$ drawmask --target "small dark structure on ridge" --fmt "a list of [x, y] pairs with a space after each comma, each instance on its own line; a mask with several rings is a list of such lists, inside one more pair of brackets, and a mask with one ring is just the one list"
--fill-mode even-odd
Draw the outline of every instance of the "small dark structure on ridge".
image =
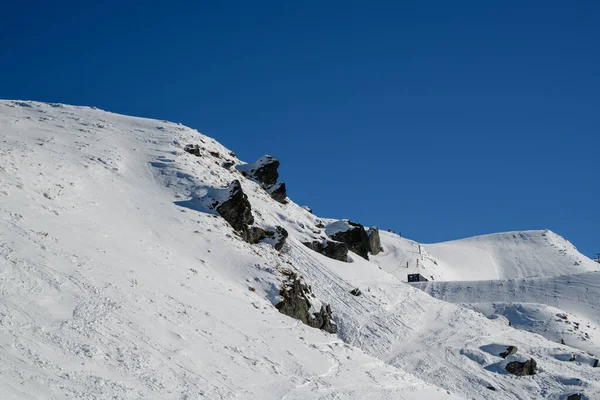
[[419, 274], [408, 274], [408, 281], [409, 283], [414, 282], [424, 282], [428, 281], [428, 279]]

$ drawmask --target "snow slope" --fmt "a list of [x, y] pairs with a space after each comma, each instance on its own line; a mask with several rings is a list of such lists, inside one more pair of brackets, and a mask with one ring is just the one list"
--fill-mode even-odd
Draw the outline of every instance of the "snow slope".
[[[592, 368], [593, 357], [582, 355], [575, 363], [565, 360], [576, 349], [549, 341], [541, 336], [510, 328], [501, 319], [491, 320], [473, 310], [438, 300], [396, 279], [376, 256], [372, 263], [352, 254], [352, 264], [326, 258], [301, 245], [304, 240], [324, 237], [318, 218], [292, 202], [284, 205], [273, 201], [257, 183], [243, 177], [236, 168], [222, 168], [223, 160], [244, 164], [214, 140], [180, 124], [118, 115], [90, 108], [27, 102], [1, 101], [0, 106], [0, 391], [3, 399], [222, 399], [245, 398], [276, 399], [499, 399], [564, 398], [571, 393], [584, 393], [589, 399], [600, 396], [599, 369]], [[268, 244], [250, 245], [240, 240], [231, 227], [200, 199], [228, 185], [234, 179], [239, 179], [252, 205], [256, 223], [262, 227], [282, 226], [291, 234], [281, 254]], [[336, 336], [308, 327], [276, 311], [283, 268], [294, 269], [305, 277], [320, 300], [331, 304], [339, 330]], [[494, 348], [510, 344], [520, 347], [516, 358], [535, 357], [541, 372], [532, 378], [518, 378], [507, 374]], [[190, 143], [206, 147], [200, 158], [181, 150]], [[384, 250], [395, 237], [382, 232]], [[364, 293], [359, 298], [348, 293], [357, 286]], [[411, 244], [401, 239], [398, 252]]]
[[[464, 304], [489, 316], [502, 315], [506, 317], [517, 327], [538, 333], [558, 343], [562, 339], [571, 346], [588, 351], [597, 352], [600, 344], [600, 273], [596, 272], [587, 273], [539, 279], [522, 279], [464, 282], [428, 282], [415, 285], [431, 295], [448, 302]], [[561, 318], [562, 314], [571, 318]]]
[[406, 282], [406, 273], [420, 273], [427, 278], [437, 281], [461, 281], [494, 280], [540, 277], [549, 277], [582, 273], [593, 271], [600, 271], [600, 265], [578, 252], [572, 244], [560, 236], [548, 230], [519, 231], [485, 235], [442, 243], [421, 245], [388, 232], [381, 232], [383, 247], [388, 251], [374, 257], [375, 261], [386, 270]]

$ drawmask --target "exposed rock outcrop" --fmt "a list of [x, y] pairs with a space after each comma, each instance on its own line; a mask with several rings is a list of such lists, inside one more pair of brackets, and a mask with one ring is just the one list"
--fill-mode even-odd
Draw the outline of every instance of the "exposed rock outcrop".
[[270, 186], [266, 189], [267, 191], [273, 199], [283, 204], [287, 204], [287, 197], [286, 186], [284, 182], [280, 183], [278, 183]]
[[515, 361], [510, 362], [505, 366], [506, 370], [512, 374], [519, 376], [526, 376], [535, 375], [537, 372], [537, 362], [532, 358], [524, 362]]
[[307, 247], [329, 258], [341, 261], [348, 262], [348, 246], [344, 243], [325, 240], [323, 241], [315, 241], [302, 243]]
[[243, 229], [241, 233], [243, 239], [250, 244], [254, 244], [258, 243], [267, 237], [267, 232], [263, 229], [259, 227], [252, 226], [250, 227], [246, 227], [246, 229]]
[[286, 242], [286, 240], [289, 234], [284, 228], [280, 226], [276, 226], [275, 231], [266, 231], [266, 235], [272, 243], [275, 249], [279, 251], [282, 249]]
[[372, 255], [376, 255], [380, 253], [383, 249], [382, 249], [380, 237], [379, 233], [379, 229], [376, 227], [371, 227], [367, 232], [369, 239], [369, 245], [370, 251]]
[[229, 193], [227, 199], [217, 203], [216, 210], [236, 231], [243, 232], [247, 230], [248, 226], [254, 224], [254, 218], [252, 214], [250, 203], [247, 196], [243, 191], [239, 180], [233, 180], [228, 188]]
[[599, 359], [595, 359], [593, 366], [594, 368], [599, 367], [600, 361]]
[[325, 232], [328, 236], [337, 241], [345, 243], [349, 250], [368, 260], [369, 259], [368, 255], [370, 248], [370, 243], [369, 238], [363, 226], [360, 224], [349, 221], [341, 220], [328, 225]]
[[189, 144], [184, 147], [184, 151], [196, 156], [201, 156], [201, 149], [199, 145], [198, 145]]
[[572, 394], [568, 396], [566, 400], [581, 400], [583, 399], [582, 394], [578, 394], [580, 393], [576, 394]]
[[509, 356], [510, 355], [516, 354], [518, 350], [516, 346], [511, 346], [513, 345], [506, 347], [506, 351], [500, 353], [499, 356], [503, 358], [505, 358]]
[[278, 170], [280, 163], [277, 159], [269, 155], [265, 155], [254, 163], [247, 164], [236, 167], [241, 171], [243, 175], [259, 182], [265, 187], [276, 184], [279, 175]]
[[226, 193], [219, 195], [220, 199], [216, 199], [212, 205], [216, 210], [239, 234], [242, 239], [251, 244], [255, 244], [264, 241], [273, 245], [277, 250], [281, 250], [285, 243], [289, 233], [282, 226], [277, 226], [272, 230], [268, 229], [266, 230], [257, 226], [252, 226], [254, 222], [251, 205], [246, 194], [243, 191], [241, 184], [239, 180], [235, 180], [225, 189], [221, 191]]
[[298, 319], [304, 323], [312, 327], [318, 328], [330, 333], [337, 333], [337, 327], [332, 318], [332, 313], [329, 305], [324, 305], [313, 295], [310, 287], [300, 278], [294, 272], [287, 272], [288, 281], [283, 282], [279, 295], [283, 297], [282, 301], [275, 306], [280, 312], [293, 318]]

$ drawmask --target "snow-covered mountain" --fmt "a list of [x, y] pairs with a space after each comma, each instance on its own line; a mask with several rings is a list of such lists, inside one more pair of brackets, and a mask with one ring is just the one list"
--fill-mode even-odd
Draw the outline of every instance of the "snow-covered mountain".
[[[118, 115], [91, 108], [29, 102], [1, 101], [0, 116], [0, 399], [231, 399], [236, 398], [285, 399], [563, 399], [579, 394], [590, 400], [600, 396], [600, 368], [594, 368], [599, 351], [544, 334], [516, 321], [498, 307], [489, 310], [495, 299], [506, 305], [514, 288], [529, 294], [513, 300], [551, 306], [582, 326], [599, 324], [596, 277], [599, 265], [582, 256], [563, 239], [548, 231], [518, 232], [433, 245], [420, 244], [345, 221], [322, 219], [287, 198], [271, 156], [247, 165], [213, 139], [176, 123]], [[478, 280], [486, 288], [472, 297], [465, 282], [449, 296], [441, 296], [438, 281]], [[416, 271], [437, 281], [420, 290], [405, 283], [407, 271]], [[530, 359], [537, 361], [537, 374], [517, 377], [507, 371]], [[452, 304], [487, 298], [486, 309]], [[540, 295], [551, 286], [561, 302]], [[597, 335], [590, 327], [587, 342], [598, 344]], [[560, 286], [558, 282], [578, 277], [575, 285]], [[500, 357], [509, 346], [516, 346], [516, 353]], [[582, 307], [574, 298], [589, 292]]]
[[389, 250], [376, 256], [374, 260], [387, 271], [392, 273], [405, 282], [407, 273], [419, 273], [429, 279], [437, 281], [460, 281], [499, 280], [529, 278], [540, 278], [600, 271], [599, 265], [579, 252], [572, 244], [552, 231], [545, 230], [519, 231], [486, 235], [435, 244], [420, 244], [388, 232], [381, 232], [382, 245]]

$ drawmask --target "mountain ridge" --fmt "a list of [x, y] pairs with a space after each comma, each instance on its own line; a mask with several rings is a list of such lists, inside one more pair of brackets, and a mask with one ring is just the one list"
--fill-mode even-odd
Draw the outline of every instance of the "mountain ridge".
[[[421, 399], [546, 397], [558, 399], [582, 390], [590, 398], [600, 393], [591, 357], [574, 363], [563, 360], [565, 354], [582, 351], [509, 326], [500, 319], [488, 319], [484, 314], [436, 299], [403, 283], [375, 263], [392, 250], [385, 246], [396, 237], [381, 231], [383, 253], [365, 259], [350, 251], [349, 262], [333, 260], [304, 246], [306, 240], [331, 240], [322, 230], [327, 222], [291, 201], [282, 205], [263, 186], [225, 163], [244, 165], [228, 148], [192, 129], [173, 123], [111, 114], [91, 108], [23, 102], [0, 101], [0, 262], [2, 299], [0, 313], [0, 387], [8, 398], [150, 398], [171, 399], [256, 397], [260, 398]], [[211, 191], [226, 187], [236, 178], [251, 204], [255, 227], [267, 229], [280, 225], [290, 234], [280, 252], [269, 242], [248, 243], [204, 200]], [[339, 334], [331, 335], [277, 312], [286, 269], [294, 271], [310, 284], [316, 299], [331, 306]], [[514, 378], [505, 371], [506, 361], [489, 351], [491, 344], [517, 345], [520, 357], [536, 358], [541, 370], [533, 379]], [[184, 151], [188, 144], [199, 145], [200, 157]], [[359, 296], [350, 293], [356, 287], [363, 293]]]

